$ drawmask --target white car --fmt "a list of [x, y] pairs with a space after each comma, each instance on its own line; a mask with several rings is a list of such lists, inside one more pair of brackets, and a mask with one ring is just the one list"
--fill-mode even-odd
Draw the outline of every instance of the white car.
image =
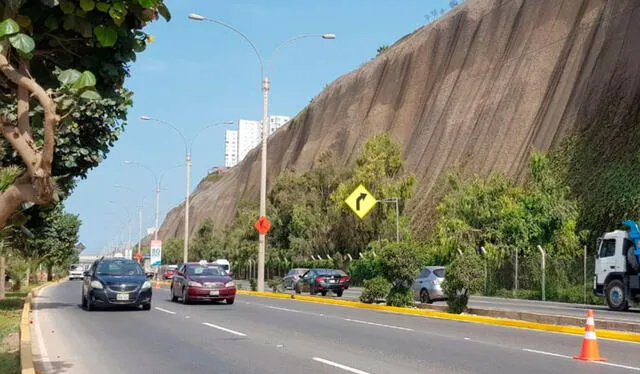
[[225, 259], [216, 259], [218, 260], [214, 261], [214, 264], [219, 266], [222, 267], [229, 276], [232, 276], [231, 265], [229, 261]]
[[84, 270], [85, 270], [83, 266], [78, 264], [74, 264], [70, 266], [70, 267], [68, 275], [69, 276], [69, 280], [78, 279], [83, 279], [84, 277]]

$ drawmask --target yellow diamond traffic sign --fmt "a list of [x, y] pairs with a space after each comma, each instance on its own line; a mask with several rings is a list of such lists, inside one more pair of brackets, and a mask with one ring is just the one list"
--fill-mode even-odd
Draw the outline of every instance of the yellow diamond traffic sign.
[[359, 218], [364, 218], [369, 212], [377, 204], [377, 200], [363, 185], [359, 185], [345, 201], [348, 206], [354, 211]]

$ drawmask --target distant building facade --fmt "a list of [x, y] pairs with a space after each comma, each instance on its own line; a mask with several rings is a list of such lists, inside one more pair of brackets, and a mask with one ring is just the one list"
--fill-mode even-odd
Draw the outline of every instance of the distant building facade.
[[[232, 167], [243, 160], [250, 151], [261, 143], [262, 139], [262, 132], [261, 121], [247, 120], [242, 119], [238, 121], [238, 130], [227, 130], [225, 134], [225, 167]], [[269, 116], [268, 131], [270, 136], [281, 127], [292, 119], [287, 116]]]

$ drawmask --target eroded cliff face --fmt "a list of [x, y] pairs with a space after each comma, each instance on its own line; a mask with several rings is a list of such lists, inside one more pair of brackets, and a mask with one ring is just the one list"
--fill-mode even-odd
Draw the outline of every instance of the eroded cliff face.
[[[614, 117], [626, 112], [626, 119], [640, 121], [640, 0], [470, 0], [443, 18], [404, 37], [381, 56], [332, 83], [306, 108], [269, 140], [268, 179], [270, 185], [284, 169], [292, 167], [298, 170], [309, 170], [322, 150], [333, 149], [343, 164], [351, 164], [360, 146], [371, 134], [387, 132], [402, 144], [408, 168], [416, 174], [419, 183], [413, 211], [426, 209], [441, 177], [457, 161], [465, 171], [486, 174], [492, 171], [500, 171], [518, 179], [524, 175], [531, 149], [545, 150], [556, 145], [572, 130], [582, 131], [602, 120], [603, 103], [607, 102], [607, 112]], [[257, 147], [228, 175], [216, 183], [202, 182], [192, 196], [190, 223], [192, 235], [208, 217], [220, 228], [230, 222], [240, 199], [259, 199], [260, 151]], [[161, 238], [183, 237], [183, 205], [169, 213], [160, 230]], [[615, 95], [613, 107], [610, 98]]]

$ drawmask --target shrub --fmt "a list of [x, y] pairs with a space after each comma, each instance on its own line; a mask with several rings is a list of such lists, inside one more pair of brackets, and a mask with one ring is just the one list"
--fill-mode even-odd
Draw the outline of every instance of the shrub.
[[252, 278], [249, 280], [250, 284], [251, 291], [257, 291], [257, 282], [255, 278]]
[[414, 296], [412, 290], [405, 287], [397, 287], [390, 290], [389, 294], [386, 299], [386, 303], [388, 306], [401, 307], [411, 306], [414, 302]]
[[351, 284], [356, 285], [363, 285], [366, 280], [370, 280], [377, 276], [381, 273], [380, 268], [380, 262], [379, 257], [375, 257], [369, 252], [361, 258], [354, 261], [350, 266]]
[[273, 277], [273, 278], [267, 281], [267, 286], [275, 293], [279, 292], [280, 287], [282, 284], [282, 279], [279, 277]]
[[382, 275], [393, 285], [387, 297], [387, 305], [403, 307], [413, 304], [413, 297], [410, 288], [419, 271], [421, 262], [421, 253], [419, 247], [411, 243], [402, 242], [404, 243], [391, 243], [382, 248], [380, 256], [380, 268]]
[[384, 299], [388, 294], [391, 288], [391, 284], [387, 280], [381, 276], [377, 276], [375, 277], [364, 281], [364, 287], [360, 296], [360, 301], [364, 303], [375, 303], [379, 301]]
[[458, 314], [462, 313], [466, 308], [469, 297], [472, 293], [478, 292], [483, 287], [483, 268], [481, 264], [481, 258], [473, 251], [465, 251], [462, 255], [456, 256], [447, 268], [445, 272], [445, 279], [441, 285], [447, 297], [447, 302], [450, 312]]

